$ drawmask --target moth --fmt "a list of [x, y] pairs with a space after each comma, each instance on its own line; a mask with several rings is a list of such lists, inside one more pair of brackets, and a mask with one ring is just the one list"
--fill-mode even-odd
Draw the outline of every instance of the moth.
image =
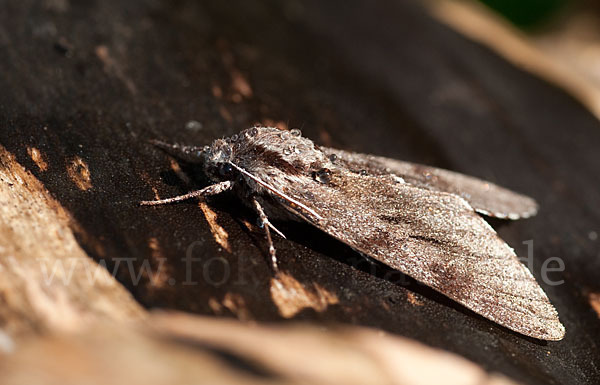
[[210, 146], [199, 147], [154, 143], [168, 151], [176, 151], [185, 159], [200, 162], [206, 175], [214, 184], [199, 190], [168, 199], [141, 202], [142, 205], [159, 205], [231, 191], [255, 211], [266, 234], [273, 270], [278, 271], [276, 255], [270, 231], [283, 235], [271, 223], [269, 218], [284, 218], [307, 222], [348, 245], [360, 253], [381, 262], [410, 276], [479, 314], [501, 325], [524, 335], [545, 340], [561, 340], [566, 332], [552, 304], [529, 270], [518, 259], [514, 252], [479, 214], [499, 218], [516, 219], [529, 217], [536, 213], [537, 205], [534, 200], [491, 183], [451, 171], [371, 155], [355, 153], [316, 145], [296, 129], [288, 131], [270, 127], [255, 126], [228, 138], [215, 140]]

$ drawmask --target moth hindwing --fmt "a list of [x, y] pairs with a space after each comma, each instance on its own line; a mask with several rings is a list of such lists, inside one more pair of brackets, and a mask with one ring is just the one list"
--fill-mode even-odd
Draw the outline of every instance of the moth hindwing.
[[529, 270], [520, 262], [514, 252], [478, 213], [503, 218], [516, 219], [536, 214], [537, 205], [533, 199], [481, 180], [454, 172], [380, 157], [315, 146], [311, 140], [301, 136], [299, 130], [284, 131], [267, 127], [253, 127], [227, 139], [220, 139], [203, 148], [175, 146], [169, 148], [200, 158], [205, 174], [216, 184], [202, 190], [171, 199], [143, 203], [148, 204], [167, 203], [196, 196], [215, 194], [230, 189], [256, 210], [265, 226], [274, 267], [277, 268], [270, 232], [275, 229], [267, 219], [271, 216], [280, 216], [284, 213], [291, 218], [308, 222], [360, 252], [410, 276], [483, 316], [519, 333], [539, 339], [558, 340], [563, 338], [565, 331], [552, 304]]

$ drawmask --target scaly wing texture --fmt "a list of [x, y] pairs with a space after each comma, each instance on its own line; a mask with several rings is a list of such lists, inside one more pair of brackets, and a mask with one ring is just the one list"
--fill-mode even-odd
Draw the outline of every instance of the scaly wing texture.
[[565, 332], [555, 309], [528, 269], [518, 259], [514, 252], [474, 210], [465, 200], [453, 194], [425, 189], [400, 182], [393, 175], [367, 176], [358, 174], [336, 167], [326, 181], [307, 180], [303, 184], [299, 181], [285, 192], [315, 211], [325, 219], [321, 220], [303, 214], [293, 207], [286, 206], [289, 210], [299, 214], [319, 228], [361, 252], [415, 278], [479, 314], [524, 335], [547, 340], [561, 340]]
[[479, 213], [493, 217], [513, 219], [526, 218], [536, 214], [538, 206], [532, 198], [519, 194], [491, 183], [455, 172], [438, 168], [371, 155], [350, 152], [324, 147], [319, 148], [330, 156], [334, 154], [337, 158], [337, 162], [351, 170], [356, 171], [364, 170], [371, 175], [378, 175], [393, 174], [416, 186], [430, 190], [453, 193], [465, 199]]

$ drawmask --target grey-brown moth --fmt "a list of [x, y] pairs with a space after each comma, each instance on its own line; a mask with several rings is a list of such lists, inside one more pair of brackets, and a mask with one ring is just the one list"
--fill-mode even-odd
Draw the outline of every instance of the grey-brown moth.
[[271, 230], [281, 234], [270, 222], [269, 218], [290, 218], [309, 223], [366, 255], [404, 273], [429, 286], [486, 318], [524, 335], [546, 340], [561, 340], [566, 332], [552, 304], [529, 270], [520, 262], [514, 252], [478, 213], [494, 217], [516, 219], [535, 215], [537, 203], [532, 199], [487, 182], [451, 171], [380, 157], [318, 146], [295, 130], [286, 131], [275, 128], [256, 126], [225, 139], [217, 139], [210, 146], [194, 147], [154, 143], [168, 150], [177, 150], [184, 158], [200, 161], [205, 174], [214, 184], [178, 197], [154, 201], [143, 201], [143, 205], [155, 205], [218, 194], [230, 190], [256, 211], [265, 231], [274, 270], [278, 271], [275, 251], [271, 238]]

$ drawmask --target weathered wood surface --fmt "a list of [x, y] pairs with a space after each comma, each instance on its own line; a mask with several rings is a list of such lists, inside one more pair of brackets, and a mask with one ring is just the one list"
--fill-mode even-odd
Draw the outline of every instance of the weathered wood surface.
[[176, 314], [160, 314], [150, 317], [150, 324], [123, 326], [125, 325], [93, 324], [85, 333], [56, 333], [22, 341], [18, 351], [0, 362], [0, 378], [4, 383], [29, 385], [34, 384], [106, 384], [115, 383], [138, 384], [312, 384], [316, 385], [343, 384], [353, 385], [378, 384], [420, 385], [442, 383], [450, 385], [517, 385], [513, 381], [496, 373], [489, 374], [477, 365], [450, 353], [428, 347], [409, 339], [358, 327], [345, 327], [319, 328], [307, 325], [253, 325], [237, 321]]
[[[12, 335], [26, 334], [32, 330], [43, 332], [56, 330], [67, 331], [77, 331], [92, 319], [133, 320], [144, 318], [145, 311], [120, 284], [116, 282], [106, 269], [96, 263], [83, 251], [74, 234], [85, 237], [85, 232], [61, 205], [51, 197], [40, 182], [19, 164], [0, 145], [0, 245], [0, 296], [1, 300], [0, 317], [3, 332]], [[45, 167], [42, 160], [37, 163]]]
[[[0, 18], [0, 143], [12, 157], [40, 182], [70, 219], [60, 219], [75, 236], [78, 248], [109, 269], [142, 305], [258, 321], [303, 320], [315, 323], [338, 322], [377, 328], [448, 350], [525, 383], [597, 384], [598, 380], [600, 322], [593, 308], [595, 293], [600, 293], [598, 246], [600, 207], [597, 178], [600, 123], [567, 94], [513, 67], [483, 47], [476, 45], [436, 22], [412, 2], [280, 2], [107, 1], [89, 2], [13, 0], [3, 3]], [[565, 272], [551, 274], [551, 280], [566, 280], [561, 286], [542, 285], [557, 308], [568, 333], [563, 342], [549, 343], [531, 340], [505, 330], [433, 292], [380, 267], [373, 269], [349, 248], [306, 226], [278, 224], [290, 239], [275, 241], [284, 276], [279, 282], [272, 279], [262, 234], [254, 225], [255, 217], [237, 201], [222, 196], [200, 205], [193, 202], [157, 208], [138, 208], [138, 200], [176, 195], [202, 183], [201, 174], [147, 145], [148, 138], [199, 144], [237, 132], [255, 122], [302, 128], [304, 134], [321, 144], [431, 164], [482, 177], [535, 197], [542, 207], [537, 218], [513, 223], [495, 222], [501, 236], [523, 256], [527, 252], [523, 241], [534, 239], [534, 274], [539, 280], [542, 261], [553, 256], [565, 260]], [[12, 293], [3, 286], [2, 325], [47, 325], [7, 299]], [[31, 233], [3, 239], [0, 258], [6, 258]], [[144, 313], [121, 295], [107, 295], [132, 310], [111, 318], [136, 318]], [[35, 262], [39, 250], [28, 247], [18, 255]], [[4, 226], [12, 227], [15, 211], [3, 212]], [[2, 187], [2, 203], [9, 202], [11, 185]], [[90, 295], [86, 314], [97, 314]], [[199, 259], [186, 268], [186, 254]], [[180, 167], [193, 179], [182, 181]]]

